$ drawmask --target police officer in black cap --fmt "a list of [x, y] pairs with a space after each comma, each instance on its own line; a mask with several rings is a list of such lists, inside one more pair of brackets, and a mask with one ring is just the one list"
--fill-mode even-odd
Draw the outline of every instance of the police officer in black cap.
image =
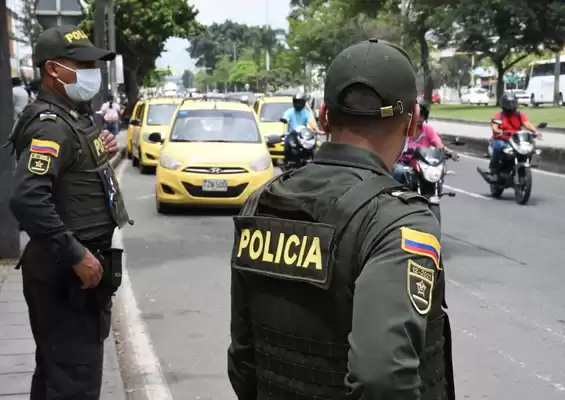
[[26, 107], [16, 122], [11, 138], [18, 160], [10, 205], [13, 213], [31, 239], [18, 265], [22, 267], [24, 295], [28, 306], [31, 325], [36, 345], [36, 365], [31, 391], [31, 400], [61, 399], [86, 400], [99, 399], [102, 379], [103, 343], [109, 333], [111, 297], [119, 282], [122, 250], [111, 249], [112, 236], [115, 228], [124, 226], [129, 220], [113, 169], [109, 163], [111, 156], [118, 151], [116, 139], [107, 132], [101, 133], [89, 115], [84, 115], [85, 105], [99, 92], [101, 80], [96, 61], [111, 61], [116, 54], [93, 46], [83, 31], [74, 26], [60, 26], [43, 31], [35, 45], [35, 64], [41, 69], [42, 85], [36, 102]]
[[388, 172], [402, 153], [408, 139], [416, 134], [419, 115], [414, 71], [409, 56], [399, 47], [374, 39], [353, 45], [338, 55], [328, 70], [325, 85], [325, 105], [321, 110], [321, 123], [332, 139], [321, 146], [312, 163], [297, 171], [282, 174], [250, 197], [239, 215], [234, 218], [235, 232], [232, 266], [231, 346], [228, 351], [228, 375], [239, 400], [257, 399], [266, 400], [292, 399], [441, 400], [454, 398], [449, 322], [443, 308], [445, 281], [441, 259], [440, 228], [425, 199], [392, 179]]

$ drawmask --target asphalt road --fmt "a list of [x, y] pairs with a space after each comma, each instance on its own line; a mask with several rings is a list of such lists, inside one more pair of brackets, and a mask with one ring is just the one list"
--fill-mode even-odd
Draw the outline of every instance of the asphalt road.
[[[458, 192], [456, 198], [445, 198], [442, 203], [443, 247], [449, 279], [447, 297], [453, 328], [457, 393], [459, 399], [527, 400], [534, 399], [552, 400], [565, 398], [565, 304], [564, 239], [565, 235], [565, 177], [534, 172], [534, 192], [529, 206], [520, 206], [514, 203], [509, 192], [502, 200], [490, 199], [487, 187], [475, 170], [477, 165], [486, 165], [485, 161], [462, 157], [461, 162], [449, 164], [456, 174], [448, 177], [448, 185]], [[169, 216], [157, 215], [154, 202], [154, 176], [141, 175], [127, 163], [121, 182], [131, 217], [137, 222], [123, 232], [132, 287], [166, 381], [175, 400], [200, 399], [228, 400], [234, 398], [226, 374], [226, 350], [229, 340], [229, 259], [232, 242], [231, 214], [225, 211], [195, 211]]]

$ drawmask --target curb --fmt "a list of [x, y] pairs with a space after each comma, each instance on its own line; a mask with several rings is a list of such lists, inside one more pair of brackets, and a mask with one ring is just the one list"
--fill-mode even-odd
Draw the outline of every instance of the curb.
[[[488, 139], [471, 137], [461, 135], [457, 135], [449, 133], [439, 133], [446, 145], [457, 152], [466, 153], [482, 158], [487, 154], [488, 144]], [[534, 157], [532, 162], [538, 169], [558, 173], [565, 174], [565, 149], [551, 147], [540, 145], [536, 147], [543, 152], [539, 155]]]
[[[449, 123], [453, 123], [469, 125], [490, 126], [491, 124], [490, 122], [480, 121], [475, 121], [458, 119], [444, 118], [430, 118], [431, 121], [435, 121]], [[553, 133], [565, 134], [565, 128], [558, 128], [560, 127], [552, 128], [551, 127], [548, 129], [544, 129], [544, 132]]]

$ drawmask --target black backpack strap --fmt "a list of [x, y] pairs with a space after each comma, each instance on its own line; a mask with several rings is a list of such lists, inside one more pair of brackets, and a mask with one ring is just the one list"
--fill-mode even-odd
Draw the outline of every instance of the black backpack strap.
[[260, 188], [255, 191], [248, 199], [244, 205], [239, 215], [242, 216], [254, 216], [258, 206], [258, 204], [261, 196], [266, 188], [267, 188], [272, 184], [280, 179], [286, 178], [291, 175], [293, 171], [289, 171], [274, 177], [267, 182]]
[[337, 236], [340, 237], [349, 223], [357, 213], [360, 210], [373, 199], [385, 193], [391, 193], [395, 191], [406, 191], [407, 187], [401, 184], [388, 175], [375, 175], [358, 183], [352, 187], [333, 204], [324, 215], [320, 216], [319, 221], [336, 227]]

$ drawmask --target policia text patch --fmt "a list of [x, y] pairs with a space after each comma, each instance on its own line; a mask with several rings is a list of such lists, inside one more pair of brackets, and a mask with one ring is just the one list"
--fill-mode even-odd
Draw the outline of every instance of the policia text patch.
[[237, 269], [277, 278], [310, 283], [325, 289], [329, 288], [333, 272], [335, 236], [335, 228], [331, 225], [258, 216], [248, 217], [234, 217], [235, 231], [234, 251], [232, 258], [232, 266]]

